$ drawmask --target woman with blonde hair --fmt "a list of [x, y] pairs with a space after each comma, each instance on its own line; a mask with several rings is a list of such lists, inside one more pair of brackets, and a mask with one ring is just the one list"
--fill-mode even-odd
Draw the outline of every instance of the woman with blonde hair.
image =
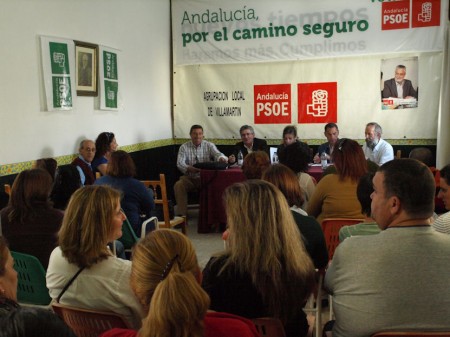
[[102, 334], [102, 337], [122, 336], [157, 337], [233, 337], [254, 337], [258, 336], [254, 327], [248, 320], [232, 315], [221, 313], [207, 313], [210, 301], [208, 295], [200, 286], [201, 274], [193, 245], [186, 236], [176, 231], [168, 229], [161, 229], [150, 233], [144, 238], [138, 242], [133, 251], [133, 263], [130, 283], [134, 293], [147, 313], [142, 323], [142, 328], [138, 331], [123, 329], [114, 329]]
[[227, 221], [229, 228], [228, 249], [210, 260], [203, 272], [203, 287], [210, 296], [212, 310], [228, 312], [249, 318], [266, 317], [277, 317], [283, 322], [287, 336], [306, 336], [308, 329], [306, 315], [302, 309], [314, 286], [314, 266], [303, 245], [299, 231], [295, 223], [285, 197], [273, 184], [260, 180], [251, 180], [233, 185], [225, 190], [224, 200], [226, 205]]
[[125, 216], [120, 207], [120, 192], [108, 186], [96, 186], [90, 185], [77, 190], [72, 196], [64, 215], [63, 222], [59, 235], [59, 247], [55, 248], [51, 254], [46, 278], [50, 296], [63, 304], [80, 308], [108, 311], [112, 311], [124, 316], [135, 329], [141, 326], [142, 308], [134, 297], [129, 284], [132, 262], [116, 258], [106, 245], [122, 236], [122, 226]]
[[308, 216], [299, 206], [303, 203], [302, 191], [298, 182], [297, 175], [289, 168], [282, 164], [274, 164], [263, 173], [262, 179], [271, 183], [278, 187], [283, 194], [285, 196], [295, 221], [302, 235], [304, 244], [310, 256], [313, 260], [315, 267], [319, 269], [326, 267], [328, 260], [328, 253], [325, 240], [324, 235], [319, 223], [312, 217]]
[[324, 218], [345, 218], [364, 219], [358, 199], [356, 191], [359, 179], [368, 171], [367, 163], [362, 148], [356, 141], [346, 138], [342, 138], [336, 142], [332, 155], [332, 160], [336, 169], [336, 173], [327, 174], [319, 182], [308, 204], [307, 211], [308, 215], [315, 217], [320, 224]]

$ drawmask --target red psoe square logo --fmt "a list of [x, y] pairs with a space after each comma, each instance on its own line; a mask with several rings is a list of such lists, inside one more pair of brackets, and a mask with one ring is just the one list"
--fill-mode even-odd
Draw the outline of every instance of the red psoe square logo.
[[298, 84], [298, 123], [327, 123], [332, 122], [337, 123], [337, 82], [325, 82], [323, 83], [312, 83]]
[[273, 84], [271, 85], [254, 85], [254, 120], [255, 124], [291, 124], [291, 84]]
[[382, 30], [406, 29], [409, 28], [410, 18], [410, 0], [403, 0], [399, 1], [383, 2], [382, 5], [382, 13], [381, 17], [382, 21]]
[[440, 26], [441, 4], [441, 0], [414, 0], [412, 6], [412, 10], [411, 19], [413, 28], [422, 27], [436, 26]]

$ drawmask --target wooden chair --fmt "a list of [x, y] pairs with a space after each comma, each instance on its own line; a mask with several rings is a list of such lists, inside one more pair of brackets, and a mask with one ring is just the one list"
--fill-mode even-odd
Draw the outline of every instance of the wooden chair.
[[49, 307], [51, 300], [48, 290], [46, 286], [46, 274], [42, 265], [38, 259], [31, 255], [11, 251], [11, 254], [14, 260], [14, 268], [18, 274], [17, 296], [19, 304]]
[[401, 150], [397, 150], [396, 153], [395, 159], [396, 157], [396, 159], [400, 159], [401, 157], [401, 153], [402, 151]]
[[5, 193], [9, 196], [11, 195], [11, 185], [9, 184], [4, 184], [4, 189]]
[[265, 318], [258, 318], [252, 319], [252, 321], [255, 325], [255, 326], [261, 337], [284, 337], [286, 336], [283, 325], [279, 319], [275, 318], [263, 317]]
[[170, 219], [169, 208], [169, 203], [167, 194], [167, 190], [165, 176], [164, 174], [160, 174], [160, 180], [143, 180], [144, 185], [149, 188], [152, 188], [154, 195], [155, 200], [155, 204], [161, 204], [163, 208], [164, 221], [158, 221], [157, 228], [167, 228], [180, 227], [183, 234], [187, 235], [187, 220], [186, 216], [175, 216], [174, 219]]
[[339, 231], [343, 226], [347, 225], [351, 225], [360, 223], [364, 221], [364, 219], [339, 218], [338, 218], [327, 218], [322, 221], [321, 226], [323, 231], [326, 243], [329, 256], [329, 260], [332, 260], [335, 250], [339, 243]]
[[85, 309], [71, 307], [54, 302], [52, 306], [53, 311], [73, 330], [77, 337], [96, 337], [102, 333], [113, 328], [121, 328], [130, 329], [131, 327], [123, 316], [112, 312], [108, 312]]
[[441, 337], [448, 337], [450, 336], [450, 332], [434, 332], [406, 331], [399, 331], [397, 332], [381, 332], [373, 334], [371, 337], [401, 337], [399, 336], [408, 337], [424, 337], [428, 336]]
[[316, 271], [316, 277], [317, 281], [315, 290], [310, 296], [303, 310], [307, 313], [311, 313], [314, 314], [315, 320], [314, 328], [315, 330], [314, 337], [321, 337], [322, 327], [321, 317], [322, 313], [322, 296], [323, 282], [325, 273], [325, 269], [321, 269]]

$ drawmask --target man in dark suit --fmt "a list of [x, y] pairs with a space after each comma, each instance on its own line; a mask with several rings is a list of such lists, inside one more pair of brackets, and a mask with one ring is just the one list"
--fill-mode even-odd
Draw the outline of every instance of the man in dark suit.
[[406, 67], [403, 65], [397, 65], [395, 72], [395, 77], [384, 82], [384, 87], [382, 93], [382, 97], [385, 98], [393, 97], [398, 98], [417, 98], [417, 92], [412, 85], [412, 81], [405, 79], [406, 71]]
[[255, 138], [255, 133], [253, 127], [248, 125], [243, 125], [240, 129], [240, 133], [242, 141], [237, 143], [234, 148], [233, 154], [229, 156], [229, 163], [234, 164], [237, 160], [239, 151], [241, 151], [244, 159], [248, 153], [258, 151], [265, 151], [267, 154], [269, 151], [268, 146], [266, 141], [262, 139]]

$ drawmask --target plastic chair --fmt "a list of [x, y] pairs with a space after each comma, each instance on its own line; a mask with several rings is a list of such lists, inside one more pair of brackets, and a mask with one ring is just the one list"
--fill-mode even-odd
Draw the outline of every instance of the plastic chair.
[[42, 306], [49, 306], [51, 299], [49, 295], [49, 292], [46, 286], [46, 273], [42, 265], [38, 259], [31, 255], [11, 251], [11, 254], [14, 260], [14, 268], [18, 273], [18, 279], [17, 296], [19, 304]]
[[338, 218], [327, 218], [322, 221], [321, 225], [325, 238], [329, 256], [329, 260], [332, 260], [335, 250], [339, 243], [339, 231], [343, 226], [348, 225], [352, 225], [360, 223], [364, 221], [364, 219], [339, 218]]
[[450, 332], [429, 332], [411, 331], [407, 331], [399, 332], [401, 331], [397, 332], [381, 332], [373, 334], [371, 337], [398, 337], [402, 336], [407, 337], [420, 337], [424, 336], [424, 337], [428, 336], [441, 337], [448, 337], [450, 336]]
[[263, 317], [265, 318], [256, 318], [251, 320], [254, 324], [261, 337], [284, 337], [286, 336], [283, 325], [279, 319], [275, 318]]
[[122, 225], [122, 237], [118, 239], [121, 241], [124, 246], [126, 254], [127, 253], [131, 253], [132, 247], [137, 243], [139, 239], [144, 237], [146, 234], [146, 230], [147, 226], [150, 222], [154, 222], [155, 224], [155, 228], [157, 228], [158, 219], [155, 217], [151, 217], [142, 223], [141, 230], [141, 236], [139, 237], [136, 235], [127, 218], [124, 221]]
[[321, 319], [322, 311], [322, 297], [323, 281], [325, 273], [325, 269], [316, 270], [316, 275], [317, 281], [315, 290], [310, 296], [304, 308], [304, 312], [314, 314], [315, 320], [314, 328], [315, 330], [314, 337], [321, 337], [322, 325]]
[[187, 235], [187, 220], [186, 216], [175, 216], [174, 219], [170, 219], [169, 208], [169, 204], [168, 200], [166, 182], [164, 174], [160, 174], [160, 180], [144, 180], [142, 181], [146, 187], [150, 188], [154, 191], [155, 204], [162, 204], [163, 207], [164, 221], [158, 221], [156, 228], [167, 228], [180, 227], [183, 234]]
[[131, 327], [122, 315], [111, 312], [98, 311], [89, 309], [76, 308], [60, 304], [61, 303], [52, 303], [52, 309], [73, 331], [77, 337], [96, 337], [102, 333], [113, 328], [123, 328], [130, 329]]
[[4, 190], [6, 194], [10, 196], [11, 194], [11, 185], [9, 184], [4, 184]]
[[[339, 230], [344, 226], [348, 225], [352, 225], [360, 223], [364, 221], [363, 219], [339, 218], [327, 218], [322, 221], [321, 225], [324, 235], [329, 256], [329, 260], [331, 261], [334, 255], [335, 250], [339, 243]], [[331, 321], [333, 318], [332, 301], [332, 297], [333, 296], [329, 295], [329, 317]]]

